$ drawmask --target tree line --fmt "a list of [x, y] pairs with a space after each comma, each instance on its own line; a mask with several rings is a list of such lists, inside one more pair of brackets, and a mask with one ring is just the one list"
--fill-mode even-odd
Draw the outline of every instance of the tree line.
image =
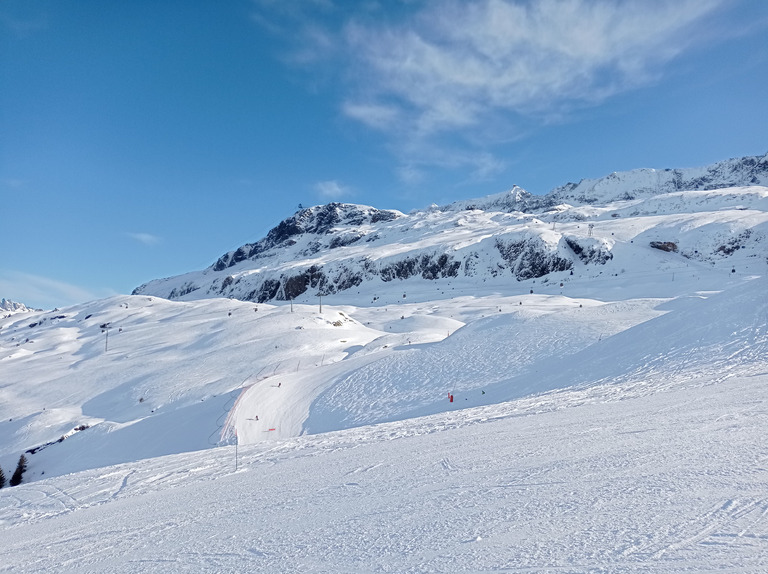
[[[26, 471], [27, 467], [27, 460], [23, 453], [19, 459], [17, 466], [9, 482], [9, 486], [15, 486], [19, 485], [22, 481], [22, 474]], [[6, 477], [1, 467], [0, 469], [0, 488], [4, 487], [6, 483]]]

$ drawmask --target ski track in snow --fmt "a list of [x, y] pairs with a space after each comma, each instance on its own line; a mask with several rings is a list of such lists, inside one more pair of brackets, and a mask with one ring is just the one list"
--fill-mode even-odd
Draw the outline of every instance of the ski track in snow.
[[234, 447], [176, 455], [40, 481], [0, 492], [4, 571], [199, 571], [244, 570], [295, 572], [675, 572], [703, 571], [758, 572], [768, 568], [768, 452], [755, 438], [768, 430], [768, 378], [761, 376], [617, 400], [593, 387], [589, 398], [569, 391], [439, 415], [239, 448], [238, 472], [234, 471]]

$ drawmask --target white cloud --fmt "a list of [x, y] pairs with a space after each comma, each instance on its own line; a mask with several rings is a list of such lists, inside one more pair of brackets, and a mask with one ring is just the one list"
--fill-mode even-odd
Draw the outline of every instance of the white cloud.
[[299, 1], [281, 0], [253, 0], [250, 19], [268, 33], [289, 42], [292, 47], [283, 57], [288, 63], [310, 67], [333, 57], [337, 49], [343, 47], [338, 36], [324, 21], [333, 18], [337, 8], [331, 0], [303, 0]]
[[47, 309], [80, 303], [114, 294], [103, 290], [100, 294], [82, 287], [46, 277], [15, 271], [0, 271], [0, 293], [2, 297], [25, 304], [30, 307]]
[[425, 177], [424, 171], [413, 164], [406, 164], [397, 168], [396, 172], [400, 180], [405, 183], [411, 185], [423, 183]]
[[[385, 131], [407, 133], [411, 137], [426, 137], [440, 132], [464, 130], [496, 124], [498, 118], [507, 114], [544, 117], [559, 113], [570, 106], [598, 103], [618, 92], [647, 83], [657, 77], [659, 67], [686, 49], [691, 41], [691, 27], [722, 4], [724, 0], [610, 1], [584, 0], [539, 0], [530, 3], [508, 0], [488, 0], [465, 2], [447, 0], [431, 4], [409, 21], [389, 28], [351, 22], [345, 31], [351, 54], [356, 54], [358, 69], [357, 95], [344, 103], [343, 110], [348, 116]], [[386, 110], [386, 121], [378, 121], [377, 110]]]
[[260, 8], [257, 19], [279, 24], [280, 36], [292, 43], [292, 55], [286, 59], [318, 76], [328, 73], [328, 62], [336, 67], [343, 116], [386, 135], [390, 152], [399, 159], [398, 172], [404, 182], [420, 183], [431, 165], [471, 171], [470, 179], [481, 179], [504, 170], [504, 164], [489, 151], [500, 143], [522, 138], [532, 127], [567, 121], [577, 109], [598, 105], [617, 94], [656, 82], [669, 69], [665, 65], [691, 48], [712, 40], [715, 12], [728, 8], [727, 0], [405, 0], [389, 3], [385, 12], [377, 2], [362, 2], [343, 10], [329, 2], [277, 2], [273, 0], [254, 0]]
[[469, 150], [436, 145], [424, 145], [420, 142], [411, 142], [400, 149], [404, 161], [397, 169], [397, 174], [401, 181], [407, 184], [421, 184], [426, 178], [427, 167], [434, 166], [446, 169], [461, 169], [467, 172], [468, 176], [463, 183], [475, 182], [487, 180], [503, 172], [506, 168], [506, 163], [489, 152]]
[[129, 232], [126, 235], [139, 242], [145, 245], [151, 246], [156, 244], [160, 242], [161, 238], [151, 234], [147, 233], [133, 233]]
[[398, 107], [379, 104], [363, 103], [365, 104], [346, 102], [341, 106], [346, 115], [362, 122], [370, 127], [386, 130], [390, 126], [399, 121], [400, 113]]
[[335, 180], [331, 180], [327, 181], [322, 181], [315, 184], [315, 190], [319, 193], [321, 197], [334, 200], [349, 195], [351, 191], [350, 188], [341, 184]]

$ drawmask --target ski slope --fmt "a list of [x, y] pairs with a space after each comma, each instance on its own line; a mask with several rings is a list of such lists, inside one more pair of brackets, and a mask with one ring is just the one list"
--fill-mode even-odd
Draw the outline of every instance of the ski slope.
[[[404, 419], [511, 400], [546, 391], [613, 380], [649, 379], [659, 387], [682, 381], [693, 372], [730, 371], [739, 345], [745, 345], [750, 356], [760, 357], [761, 347], [753, 341], [734, 338], [766, 318], [755, 311], [764, 299], [764, 280], [692, 264], [673, 281], [639, 282], [639, 271], [604, 277], [572, 276], [566, 291], [554, 282], [537, 284], [535, 293], [520, 292], [533, 283], [518, 286], [516, 296], [502, 280], [483, 283], [403, 281], [399, 291], [377, 296], [361, 290], [354, 305], [270, 305], [218, 299], [178, 302], [143, 296], [119, 296], [62, 310], [11, 315], [0, 321], [0, 429], [0, 466], [9, 472], [21, 452], [33, 450], [27, 480], [153, 457], [240, 442], [246, 444]], [[599, 300], [598, 295], [623, 294], [624, 300]], [[722, 291], [696, 291], [701, 287], [716, 287]]]
[[0, 491], [0, 548], [4, 557], [0, 572], [235, 572], [540, 572], [680, 573], [691, 572], [758, 573], [768, 569], [768, 451], [761, 439], [768, 428], [768, 374], [698, 381], [696, 387], [622, 397], [621, 384], [592, 387], [589, 392], [561, 391], [543, 396], [414, 419], [240, 447], [235, 471], [235, 446], [140, 461], [43, 480]]
[[[761, 441], [768, 428], [768, 279], [732, 278], [726, 289], [684, 297], [604, 302], [531, 294], [517, 296], [524, 305], [503, 297], [462, 297], [440, 301], [449, 317], [418, 315], [437, 304], [409, 303], [396, 311], [412, 322], [399, 333], [386, 327], [406, 322], [379, 308], [362, 309], [358, 320], [350, 310], [261, 307], [230, 301], [178, 303], [130, 297], [97, 302], [103, 316], [115, 318], [126, 311], [169, 319], [146, 322], [157, 330], [176, 322], [185, 326], [183, 337], [174, 329], [166, 349], [209, 349], [193, 343], [201, 331], [218, 334], [206, 342], [228, 339], [220, 330], [233, 323], [243, 338], [235, 347], [254, 348], [270, 323], [288, 322], [299, 346], [307, 333], [320, 365], [304, 370], [286, 355], [286, 371], [270, 362], [271, 372], [251, 378], [231, 392], [203, 401], [175, 389], [178, 400], [155, 405], [159, 412], [126, 425], [135, 435], [106, 420], [30, 456], [31, 481], [0, 491], [1, 571], [195, 572], [250, 571], [309, 572], [609, 572], [614, 573], [763, 572], [768, 566], [768, 450]], [[229, 414], [221, 429], [237, 429], [240, 445], [148, 458], [148, 450], [181, 446], [171, 435], [205, 435], [180, 420], [189, 415], [204, 423], [208, 401]], [[91, 360], [130, 361], [127, 333], [140, 330], [137, 322], [104, 354], [102, 333], [62, 341], [61, 347]], [[276, 420], [319, 434], [285, 437], [272, 430], [258, 436], [247, 406], [284, 408]], [[406, 398], [365, 409], [399, 379]], [[497, 341], [508, 340], [512, 351], [521, 332], [537, 343], [505, 355]], [[411, 381], [419, 377], [440, 396], [432, 407]], [[454, 370], [456, 402], [447, 402], [443, 378]], [[325, 433], [311, 428], [334, 420], [353, 427]], [[110, 451], [135, 458], [113, 465]], [[191, 359], [189, 376], [208, 363]], [[64, 475], [63, 469], [79, 465], [92, 468]], [[125, 393], [124, 382], [105, 395]], [[459, 377], [465, 360], [470, 374]], [[440, 412], [411, 418], [432, 408]], [[392, 420], [376, 422], [383, 412]]]
[[[260, 303], [204, 296], [202, 287], [170, 301], [150, 293], [116, 296], [63, 309], [9, 312], [0, 319], [0, 466], [9, 478], [21, 452], [29, 459], [22, 486], [0, 489], [0, 572], [256, 571], [271, 572], [768, 572], [768, 451], [762, 440], [768, 430], [768, 318], [767, 187], [754, 187], [648, 194], [609, 201], [553, 206], [538, 215], [490, 211], [510, 198], [490, 197], [485, 204], [455, 205], [381, 220], [374, 241], [314, 252], [314, 261], [343, 267], [360, 255], [395, 264], [402, 255], [448, 249], [463, 253], [477, 265], [464, 275], [372, 277], [330, 295], [307, 290], [290, 302]], [[572, 267], [520, 280], [502, 265], [495, 237], [519, 236], [559, 253], [567, 237], [579, 237], [579, 249], [605, 255], [604, 260], [577, 257]], [[297, 258], [319, 240], [304, 233], [265, 256], [279, 272], [312, 262]], [[144, 285], [183, 292], [192, 280], [217, 281], [210, 269]], [[235, 263], [230, 282], [259, 273], [248, 259]], [[561, 193], [611, 195], [588, 181]], [[328, 228], [322, 238], [330, 244], [351, 230]], [[549, 252], [532, 250], [528, 263], [536, 267]], [[356, 206], [345, 206], [352, 219], [360, 215]]]

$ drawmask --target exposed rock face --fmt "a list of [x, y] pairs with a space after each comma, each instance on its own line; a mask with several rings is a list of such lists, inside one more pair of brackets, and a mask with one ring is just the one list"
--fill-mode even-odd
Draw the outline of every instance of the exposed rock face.
[[177, 299], [182, 297], [199, 289], [200, 288], [191, 283], [185, 283], [184, 285], [178, 288], [172, 289], [168, 296], [169, 299]]
[[595, 239], [564, 235], [563, 240], [566, 244], [578, 257], [584, 264], [596, 264], [603, 265], [613, 259], [613, 254], [610, 250], [611, 246], [607, 240]]
[[[717, 217], [702, 222], [707, 232], [684, 221], [699, 214], [737, 210], [768, 211], [768, 195], [763, 187], [740, 188], [721, 192], [705, 192], [732, 186], [768, 185], [768, 155], [724, 161], [705, 168], [677, 170], [636, 170], [558, 187], [545, 196], [534, 196], [516, 186], [506, 193], [405, 214], [366, 206], [336, 203], [302, 209], [278, 224], [263, 239], [222, 255], [209, 269], [151, 282], [135, 289], [133, 294], [150, 294], [173, 299], [215, 297], [228, 297], [258, 302], [290, 300], [343, 292], [370, 282], [390, 282], [417, 278], [434, 281], [465, 277], [482, 279], [511, 278], [517, 281], [533, 280], [555, 273], [573, 273], [584, 267], [611, 265], [616, 259], [614, 248], [622, 229], [637, 229], [633, 249], [652, 248], [691, 260], [714, 264], [742, 254], [765, 258], [761, 242], [768, 231], [756, 223], [745, 223], [740, 215], [727, 223], [717, 223]], [[632, 218], [655, 218], [673, 213], [685, 215], [660, 227], [632, 224]], [[624, 233], [623, 246], [633, 242]]]
[[542, 277], [552, 272], [570, 270], [573, 266], [572, 261], [561, 257], [558, 253], [548, 249], [539, 238], [508, 241], [497, 239], [496, 246], [502, 257], [509, 265], [513, 275], [519, 280], [524, 280]]
[[383, 267], [379, 270], [379, 275], [383, 281], [391, 281], [395, 279], [406, 279], [413, 276], [420, 275], [423, 279], [433, 280], [439, 278], [456, 277], [461, 266], [461, 262], [454, 260], [446, 254], [424, 254], [417, 257], [407, 257]]
[[[308, 234], [321, 236], [331, 234], [335, 228], [342, 226], [349, 227], [391, 221], [401, 216], [399, 212], [349, 204], [331, 203], [326, 205], [302, 209], [270, 230], [265, 238], [255, 243], [243, 245], [235, 251], [223, 255], [213, 266], [213, 271], [220, 271], [233, 266], [247, 259], [254, 259], [272, 249], [295, 244], [295, 237]], [[364, 237], [366, 233], [358, 230], [330, 237], [326, 247], [330, 249], [351, 245]], [[317, 241], [314, 246], [310, 246], [310, 251], [317, 252], [323, 248], [323, 244]]]
[[668, 241], [651, 241], [650, 245], [652, 248], [661, 250], [667, 252], [678, 252], [678, 247], [676, 243]]

